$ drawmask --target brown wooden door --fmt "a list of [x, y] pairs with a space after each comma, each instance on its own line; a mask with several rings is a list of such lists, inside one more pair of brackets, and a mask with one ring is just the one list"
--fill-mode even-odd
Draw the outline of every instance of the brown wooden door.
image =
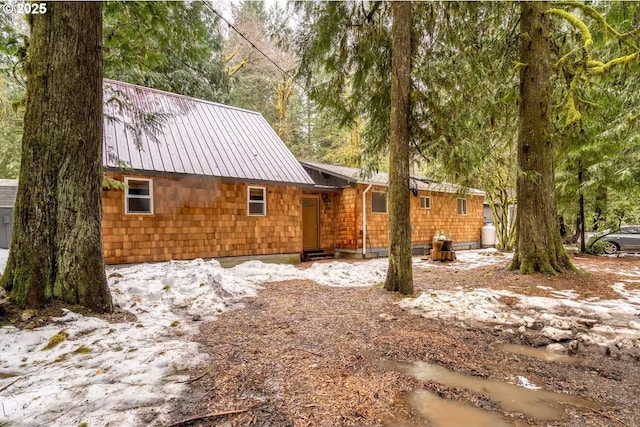
[[303, 249], [319, 249], [319, 223], [318, 202], [318, 198], [314, 197], [302, 197], [302, 214], [303, 222], [302, 226], [303, 234]]

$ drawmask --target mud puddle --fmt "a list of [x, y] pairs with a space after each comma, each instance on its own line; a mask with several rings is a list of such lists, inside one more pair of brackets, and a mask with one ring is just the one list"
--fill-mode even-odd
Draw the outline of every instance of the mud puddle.
[[[562, 418], [563, 412], [558, 404], [574, 404], [579, 406], [596, 407], [593, 403], [577, 396], [552, 392], [536, 388], [523, 377], [519, 378], [520, 382], [529, 388], [501, 381], [476, 377], [448, 370], [441, 366], [420, 362], [412, 363], [384, 362], [381, 366], [386, 369], [397, 371], [410, 375], [419, 380], [437, 382], [450, 387], [464, 388], [486, 396], [499, 405], [504, 411], [524, 414], [535, 419], [543, 421], [556, 421]], [[479, 427], [494, 425], [512, 425], [503, 419], [485, 411], [460, 402], [438, 398], [425, 391], [419, 390], [412, 393], [409, 398], [410, 405], [423, 417], [438, 426], [445, 427], [459, 425], [465, 425], [471, 427]], [[492, 424], [482, 418], [476, 421], [477, 411], [492, 417]], [[464, 422], [454, 422], [450, 421], [452, 414], [458, 414], [464, 417]]]
[[512, 344], [501, 344], [495, 347], [502, 351], [503, 351], [515, 354], [529, 356], [545, 362], [550, 362], [571, 363], [576, 364], [585, 363], [582, 359], [558, 353], [555, 353], [548, 351], [544, 348], [536, 348], [522, 345]]
[[436, 395], [425, 390], [418, 390], [411, 392], [408, 398], [409, 405], [417, 412], [419, 416], [428, 420], [436, 427], [458, 427], [462, 426], [473, 427], [511, 427], [515, 424], [508, 422], [498, 415], [485, 410], [474, 407], [468, 404], [443, 398]]

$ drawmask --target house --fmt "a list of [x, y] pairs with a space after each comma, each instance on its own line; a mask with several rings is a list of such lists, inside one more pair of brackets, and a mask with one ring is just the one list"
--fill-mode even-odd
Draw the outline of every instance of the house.
[[0, 249], [8, 249], [10, 244], [13, 221], [13, 211], [17, 193], [18, 180], [12, 179], [0, 179]]
[[[334, 250], [338, 256], [369, 256], [388, 255], [388, 208], [387, 203], [388, 173], [379, 172], [366, 177], [356, 168], [301, 161], [302, 165], [313, 179], [318, 188], [324, 188], [319, 206], [318, 234], [321, 249]], [[410, 208], [412, 231], [412, 242], [415, 254], [421, 254], [430, 247], [434, 234], [441, 230], [454, 240], [454, 248], [480, 248], [481, 228], [484, 224], [483, 213], [484, 192], [473, 189], [464, 189], [457, 185], [430, 180], [424, 177], [412, 176], [410, 182], [412, 193]], [[314, 231], [313, 207], [305, 207], [305, 200], [307, 196], [303, 193], [303, 249], [311, 249]]]
[[[387, 174], [379, 173], [363, 179], [358, 169], [310, 162], [299, 162], [262, 116], [255, 112], [111, 80], [104, 80], [104, 112], [103, 165], [106, 176], [127, 185], [104, 188], [102, 194], [102, 237], [106, 264], [117, 264], [201, 258], [215, 258], [238, 261], [248, 257], [295, 262], [303, 252], [356, 257], [386, 255], [388, 241]], [[428, 248], [437, 230], [443, 230], [452, 237], [459, 248], [479, 247], [484, 193], [472, 189], [463, 194], [460, 187], [414, 176], [411, 181], [415, 196], [411, 198], [412, 241], [417, 254]]]
[[102, 195], [103, 218], [102, 223], [105, 261], [110, 264], [216, 257], [262, 256], [298, 260], [302, 249], [302, 190], [315, 194], [315, 184], [268, 123], [259, 113], [161, 91], [105, 79], [104, 85], [105, 113], [103, 151], [103, 165], [108, 176], [126, 184], [125, 190], [105, 189]]

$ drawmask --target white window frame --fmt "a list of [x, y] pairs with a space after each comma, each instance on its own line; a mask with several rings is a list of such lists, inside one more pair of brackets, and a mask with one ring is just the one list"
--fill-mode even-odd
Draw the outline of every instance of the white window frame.
[[[265, 217], [267, 214], [267, 194], [266, 187], [252, 186], [247, 186], [247, 216], [252, 216]], [[262, 190], [263, 196], [263, 201], [250, 200], [251, 190]], [[253, 204], [261, 204], [263, 207], [263, 211], [261, 214], [251, 213], [250, 210], [250, 205]]]
[[[371, 210], [372, 214], [387, 214], [388, 212], [388, 202], [387, 193], [382, 191], [372, 191], [371, 194]], [[378, 211], [374, 211], [373, 206], [373, 195], [375, 194], [382, 194], [384, 195], [385, 203], [385, 211], [383, 212]]]
[[[457, 201], [457, 211], [458, 215], [467, 215], [467, 199], [465, 198], [458, 198]], [[462, 206], [462, 210], [461, 207], [461, 205]], [[461, 204], [462, 201], [462, 205]]]
[[[431, 208], [431, 196], [420, 196], [420, 209], [425, 210], [430, 210]], [[423, 207], [423, 200], [428, 200], [428, 205], [427, 207]]]
[[[125, 213], [131, 215], [154, 215], [153, 185], [153, 179], [147, 178], [129, 177], [125, 177], [125, 195], [124, 199], [125, 209]], [[128, 203], [128, 199], [146, 199], [150, 200], [150, 212], [133, 212], [129, 211]], [[149, 183], [149, 195], [133, 195], [129, 194], [129, 181], [140, 181]]]

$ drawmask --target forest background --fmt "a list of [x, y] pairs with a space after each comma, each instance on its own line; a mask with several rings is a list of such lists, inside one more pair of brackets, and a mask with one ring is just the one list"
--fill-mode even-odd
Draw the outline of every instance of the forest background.
[[[388, 162], [389, 112], [390, 60], [390, 20], [387, 2], [326, 2], [274, 3], [267, 6], [262, 2], [133, 2], [104, 2], [103, 25], [105, 77], [261, 112], [297, 158], [360, 167], [366, 170], [386, 170]], [[506, 207], [514, 202], [518, 171], [516, 153], [518, 106], [518, 28], [520, 16], [516, 3], [431, 2], [422, 5], [414, 15], [413, 24], [416, 37], [412, 67], [412, 173], [485, 190], [496, 217], [506, 216]], [[596, 78], [562, 65], [561, 60], [584, 45], [584, 29], [566, 20], [554, 20], [553, 135], [556, 147], [556, 194], [563, 235], [575, 236], [582, 222], [587, 231], [640, 222], [640, 137], [637, 125], [640, 108], [640, 88], [637, 33], [625, 38], [615, 37], [640, 25], [640, 5], [636, 2], [605, 2], [597, 4], [597, 12], [606, 19], [606, 26], [586, 8], [575, 8], [574, 14], [589, 26], [592, 56], [602, 58], [636, 55], [635, 59], [603, 69]], [[25, 93], [23, 67], [29, 28], [23, 15], [0, 16], [0, 178], [16, 178], [19, 172]], [[499, 230], [504, 248], [513, 246], [513, 229]]]

